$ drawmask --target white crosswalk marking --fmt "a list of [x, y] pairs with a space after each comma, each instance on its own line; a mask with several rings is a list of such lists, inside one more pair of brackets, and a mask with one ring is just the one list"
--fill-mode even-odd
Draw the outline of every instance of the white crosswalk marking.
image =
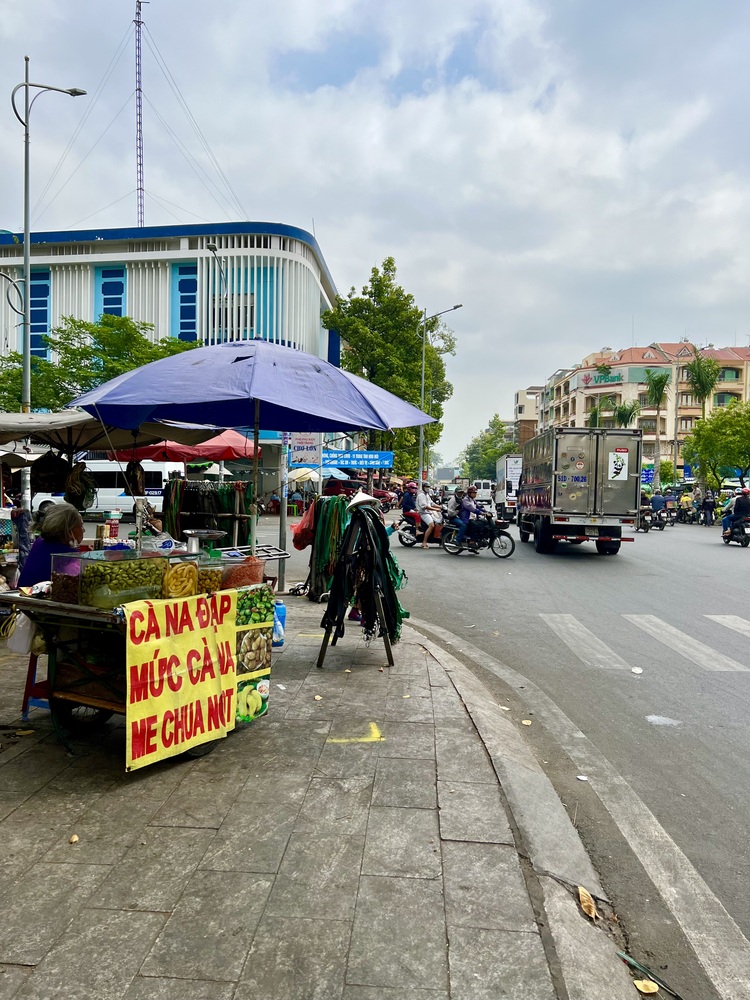
[[568, 614], [541, 614], [540, 616], [581, 661], [588, 666], [606, 669], [631, 669], [629, 664], [573, 616]]
[[674, 650], [705, 670], [714, 671], [750, 671], [750, 667], [741, 664], [682, 632], [655, 616], [649, 615], [624, 615], [623, 617], [663, 644]]
[[750, 621], [738, 616], [730, 615], [706, 615], [705, 617], [750, 638]]

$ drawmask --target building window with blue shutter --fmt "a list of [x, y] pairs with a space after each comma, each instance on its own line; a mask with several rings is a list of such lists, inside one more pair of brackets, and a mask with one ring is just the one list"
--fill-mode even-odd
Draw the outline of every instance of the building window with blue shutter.
[[122, 317], [126, 314], [126, 294], [127, 284], [125, 267], [96, 267], [95, 272], [95, 295], [94, 312], [97, 320], [104, 314]]
[[31, 272], [30, 297], [30, 352], [32, 356], [48, 358], [49, 350], [45, 340], [49, 332], [50, 300], [50, 270], [35, 270]]
[[171, 289], [171, 317], [170, 328], [172, 336], [184, 341], [195, 341], [197, 337], [197, 263], [186, 264], [172, 264]]

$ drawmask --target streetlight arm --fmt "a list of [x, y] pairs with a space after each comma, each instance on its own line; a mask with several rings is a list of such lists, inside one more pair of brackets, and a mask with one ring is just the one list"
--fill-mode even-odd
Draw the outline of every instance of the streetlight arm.
[[16, 107], [15, 95], [19, 90], [27, 88], [33, 88], [39, 91], [29, 102], [29, 112], [35, 100], [44, 92], [49, 91], [63, 93], [74, 97], [87, 95], [87, 91], [79, 88], [62, 88], [29, 82], [29, 83], [24, 82], [17, 85], [13, 90], [11, 96], [11, 100], [12, 108], [16, 117], [23, 126], [27, 128], [28, 120], [23, 118]]

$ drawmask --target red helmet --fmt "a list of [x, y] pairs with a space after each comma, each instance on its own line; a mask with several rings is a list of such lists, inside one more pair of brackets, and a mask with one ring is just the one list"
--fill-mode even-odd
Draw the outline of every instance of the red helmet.
[[409, 490], [418, 490], [418, 486], [416, 482], [412, 481], [411, 481], [406, 484], [406, 488]]
[[750, 494], [750, 488], [748, 488], [746, 487], [742, 489], [742, 493], [745, 494]]

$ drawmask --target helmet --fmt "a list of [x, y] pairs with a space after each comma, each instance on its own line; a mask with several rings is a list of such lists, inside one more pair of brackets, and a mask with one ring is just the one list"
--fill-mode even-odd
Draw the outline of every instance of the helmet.
[[661, 495], [661, 490], [659, 489], [655, 489], [654, 491], [654, 495]]
[[469, 486], [466, 492], [470, 494], [472, 493], [475, 494], [477, 493], [477, 488], [474, 486]]
[[418, 488], [417, 483], [413, 481], [411, 481], [405, 486], [409, 490], [417, 490]]
[[750, 488], [746, 488], [748, 487], [742, 489], [742, 494], [745, 495], [750, 494]]
[[743, 493], [743, 489], [739, 487], [735, 489], [734, 492], [735, 495], [739, 495]]

